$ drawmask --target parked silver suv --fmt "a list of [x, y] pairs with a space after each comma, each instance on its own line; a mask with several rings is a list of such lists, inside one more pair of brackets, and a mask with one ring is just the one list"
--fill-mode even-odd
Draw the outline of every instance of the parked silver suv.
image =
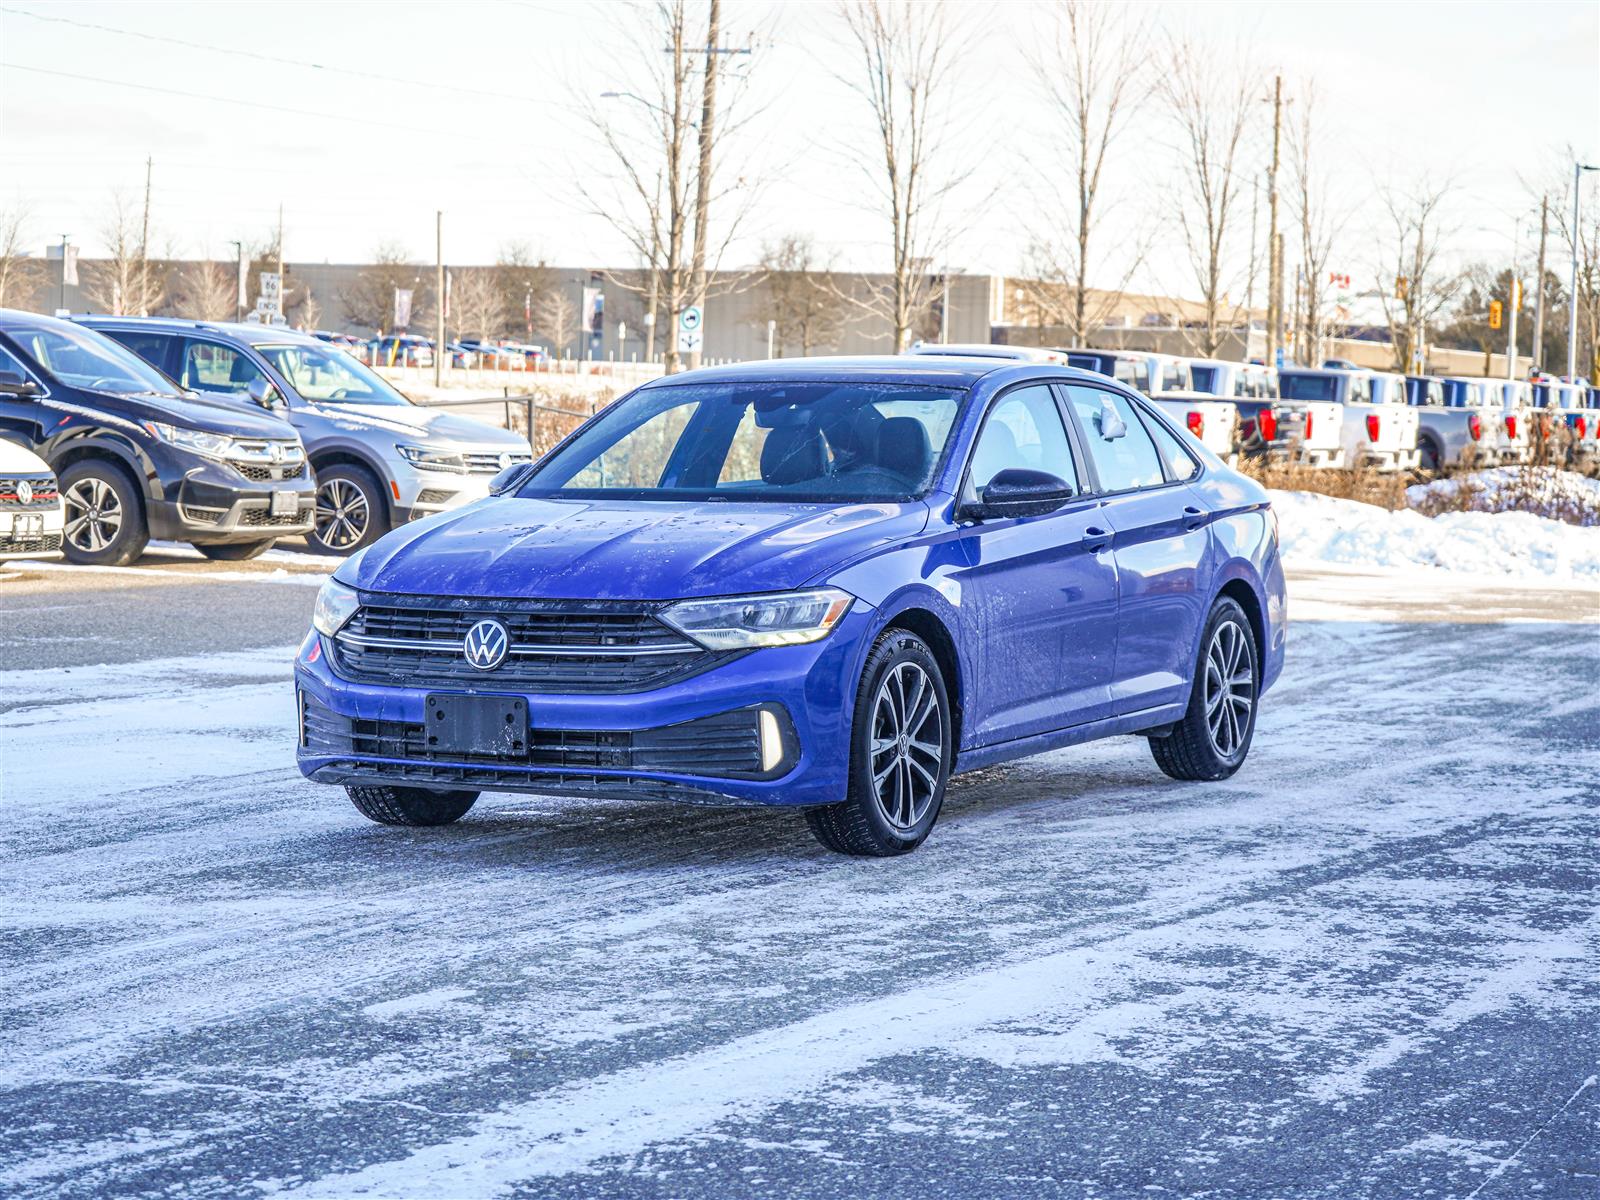
[[377, 373], [337, 347], [304, 334], [269, 325], [192, 322], [178, 319], [86, 316], [76, 320], [122, 343], [184, 386], [256, 411], [264, 407], [287, 419], [302, 435], [317, 481], [316, 528], [307, 538], [315, 550], [343, 554], [362, 548], [399, 524], [484, 497], [491, 477], [508, 465], [533, 459], [526, 439], [493, 424], [413, 404]]

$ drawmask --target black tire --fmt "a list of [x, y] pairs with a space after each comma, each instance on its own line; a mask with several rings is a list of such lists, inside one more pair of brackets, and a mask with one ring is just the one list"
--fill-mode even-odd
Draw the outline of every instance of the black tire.
[[1419, 467], [1424, 470], [1437, 473], [1441, 465], [1441, 457], [1439, 449], [1431, 440], [1424, 440], [1419, 445]]
[[148, 523], [137, 485], [129, 473], [119, 464], [103, 459], [84, 459], [72, 464], [59, 474], [59, 485], [64, 504], [66, 525], [61, 546], [65, 557], [73, 563], [100, 566], [125, 566], [139, 558], [149, 541]]
[[[808, 809], [804, 816], [813, 835], [828, 849], [851, 855], [885, 857], [908, 853], [923, 842], [938, 818], [954, 755], [948, 690], [936, 659], [925, 643], [909, 631], [894, 629], [879, 637], [866, 661], [854, 708], [847, 798], [839, 803]], [[891, 737], [883, 719], [886, 688], [889, 719], [910, 709], [902, 723], [912, 727]], [[937, 756], [927, 749], [929, 732], [938, 727]], [[923, 712], [928, 691], [932, 693], [932, 711]], [[874, 783], [874, 765], [888, 762], [877, 769], [883, 783]], [[874, 740], [891, 744], [874, 751]]]
[[226, 544], [204, 544], [192, 543], [195, 549], [208, 559], [219, 561], [243, 561], [256, 558], [272, 547], [278, 539], [270, 538], [258, 541]]
[[423, 789], [382, 785], [346, 785], [346, 791], [357, 810], [369, 819], [380, 824], [396, 826], [438, 826], [456, 822], [472, 808], [479, 794], [473, 791], [434, 792]]
[[[1150, 736], [1149, 742], [1156, 764], [1171, 778], [1189, 781], [1218, 781], [1232, 776], [1246, 760], [1253, 737], [1260, 690], [1260, 654], [1248, 619], [1237, 602], [1223, 597], [1214, 605], [1202, 638], [1186, 715], [1163, 736]], [[1220, 649], [1224, 669], [1232, 662], [1231, 670], [1217, 672], [1216, 680], [1232, 679], [1224, 689], [1225, 699], [1211, 703], [1219, 688], [1209, 678], [1217, 664], [1212, 651]], [[1214, 718], [1223, 717], [1221, 737], [1213, 728]], [[1236, 646], [1238, 659], [1231, 658]]]
[[350, 464], [337, 464], [316, 472], [316, 526], [305, 536], [312, 552], [348, 555], [374, 542], [390, 529], [389, 512], [384, 492], [377, 478], [365, 468]]

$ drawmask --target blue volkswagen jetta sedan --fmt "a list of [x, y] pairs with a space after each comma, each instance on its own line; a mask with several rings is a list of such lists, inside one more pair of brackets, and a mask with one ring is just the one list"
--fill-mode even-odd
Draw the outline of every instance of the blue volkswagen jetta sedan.
[[763, 362], [674, 375], [640, 387], [592, 419], [540, 461], [505, 471], [490, 498], [395, 531], [342, 565], [318, 597], [312, 630], [297, 658], [300, 769], [312, 779], [344, 785], [359, 811], [382, 824], [435, 825], [458, 820], [485, 789], [798, 807], [826, 846], [852, 854], [891, 855], [915, 849], [934, 826], [950, 774], [1102, 736], [1143, 734], [1160, 769], [1176, 779], [1217, 780], [1233, 775], [1249, 753], [1259, 702], [1283, 665], [1287, 603], [1275, 521], [1264, 489], [1229, 469], [1115, 380], [1071, 368], [989, 359], [880, 357]]

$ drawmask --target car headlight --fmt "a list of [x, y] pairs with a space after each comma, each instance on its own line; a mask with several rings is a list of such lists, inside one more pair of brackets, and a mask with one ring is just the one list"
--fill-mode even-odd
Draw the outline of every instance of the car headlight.
[[659, 615], [663, 621], [708, 649], [727, 650], [809, 643], [825, 637], [854, 603], [854, 596], [833, 587], [787, 593], [684, 601], [667, 608]]
[[235, 447], [234, 439], [226, 435], [155, 422], [145, 422], [144, 426], [151, 434], [172, 445], [207, 457], [228, 458]]
[[346, 624], [359, 608], [359, 597], [355, 590], [331, 578], [320, 589], [315, 602], [312, 623], [317, 631], [327, 636], [333, 636]]
[[396, 449], [403, 459], [418, 469], [463, 473], [467, 470], [465, 459], [461, 454], [448, 450], [439, 448], [402, 444], [397, 444]]

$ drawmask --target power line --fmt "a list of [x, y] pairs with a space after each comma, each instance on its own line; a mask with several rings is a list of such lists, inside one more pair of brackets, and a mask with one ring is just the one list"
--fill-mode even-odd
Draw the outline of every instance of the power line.
[[0, 5], [0, 12], [21, 16], [44, 22], [61, 24], [115, 35], [135, 38], [218, 54], [225, 54], [281, 66], [289, 66], [409, 87], [431, 88], [482, 97], [534, 104], [550, 104], [554, 102], [543, 98], [468, 87], [435, 81], [388, 75], [213, 44], [199, 42], [60, 16], [48, 15], [6, 5]]

